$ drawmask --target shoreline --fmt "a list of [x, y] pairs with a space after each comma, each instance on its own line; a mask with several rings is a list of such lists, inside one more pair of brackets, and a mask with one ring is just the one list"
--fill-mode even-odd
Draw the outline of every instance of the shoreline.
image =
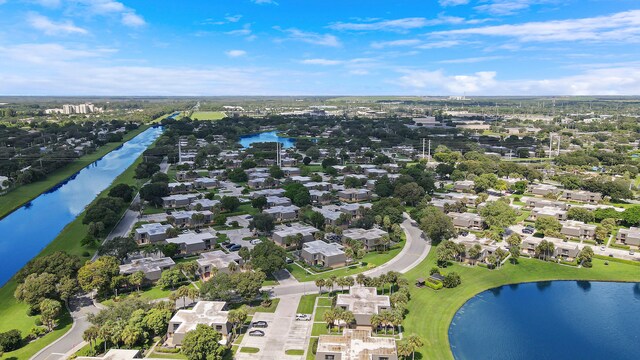
[[[81, 171], [92, 164], [100, 160], [112, 152], [119, 149], [126, 143], [152, 126], [148, 124], [143, 124], [137, 129], [131, 131], [123, 136], [123, 140], [116, 143], [108, 143], [97, 149], [94, 153], [83, 155], [69, 164], [53, 172], [45, 179], [29, 184], [23, 185], [0, 197], [0, 199], [8, 201], [11, 205], [5, 209], [0, 209], [0, 221], [30, 202], [63, 184], [74, 177]], [[25, 192], [30, 192], [31, 187], [35, 193], [31, 194], [21, 195]], [[85, 164], [85, 161], [91, 161]], [[73, 173], [69, 174], [70, 170]]]

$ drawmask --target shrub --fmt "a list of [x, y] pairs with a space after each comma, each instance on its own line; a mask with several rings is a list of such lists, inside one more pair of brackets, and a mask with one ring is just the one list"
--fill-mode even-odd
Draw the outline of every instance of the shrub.
[[432, 289], [437, 290], [441, 289], [443, 287], [443, 283], [439, 281], [431, 282], [432, 281], [428, 281], [424, 283]]
[[0, 351], [7, 352], [15, 350], [21, 347], [22, 343], [22, 338], [21, 333], [18, 329], [14, 329], [6, 332], [0, 333]]
[[476, 265], [480, 267], [487, 268], [489, 268], [489, 265], [483, 262], [477, 262]]
[[47, 332], [46, 328], [39, 326], [34, 326], [30, 331], [27, 337], [30, 340], [34, 340], [42, 336]]
[[455, 272], [450, 272], [452, 273], [447, 274], [444, 279], [443, 282], [443, 286], [447, 288], [454, 288], [461, 284], [461, 279], [459, 275]]

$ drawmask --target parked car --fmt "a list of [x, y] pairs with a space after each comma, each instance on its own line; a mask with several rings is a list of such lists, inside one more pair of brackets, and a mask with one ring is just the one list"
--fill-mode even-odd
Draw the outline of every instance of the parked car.
[[256, 245], [262, 242], [262, 240], [260, 239], [254, 239], [250, 241], [250, 244], [255, 245]]
[[228, 250], [233, 252], [238, 251], [242, 248], [242, 246], [237, 244], [234, 244], [234, 245], [228, 248]]
[[252, 323], [252, 327], [257, 328], [264, 328], [268, 327], [268, 323], [265, 321], [256, 321]]
[[533, 234], [535, 231], [535, 229], [529, 226], [524, 228], [523, 227], [522, 232], [524, 234]]
[[230, 243], [230, 242], [227, 244], [223, 246], [228, 249], [233, 246], [238, 245], [234, 243]]
[[600, 249], [601, 251], [605, 251], [606, 247], [605, 249], [605, 246], [601, 246]]
[[633, 250], [630, 250], [629, 253], [629, 255], [634, 255], [635, 254]]
[[286, 260], [285, 260], [287, 264], [292, 264], [294, 261], [290, 258], [286, 258]]
[[296, 320], [299, 321], [310, 321], [311, 319], [311, 315], [307, 314], [296, 314]]
[[249, 336], [261, 336], [259, 337], [265, 336], [265, 335], [264, 331], [260, 330], [252, 330], [250, 331], [249, 332]]

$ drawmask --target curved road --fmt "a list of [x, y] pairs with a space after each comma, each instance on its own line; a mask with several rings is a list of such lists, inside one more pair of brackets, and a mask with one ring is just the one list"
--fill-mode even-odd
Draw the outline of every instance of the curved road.
[[[425, 259], [431, 248], [431, 244], [407, 213], [404, 213], [404, 221], [400, 224], [406, 235], [406, 244], [400, 253], [388, 262], [378, 267], [364, 272], [365, 275], [374, 277], [390, 271], [405, 273], [414, 268]], [[82, 337], [84, 330], [90, 326], [86, 318], [87, 313], [94, 313], [99, 311], [86, 295], [71, 302], [71, 307], [74, 324], [70, 331], [31, 358], [33, 360], [52, 360], [63, 359], [71, 355], [83, 344]], [[288, 273], [289, 278], [282, 279], [283, 284], [272, 287], [266, 287], [262, 289], [270, 292], [272, 297], [279, 297], [289, 295], [299, 295], [318, 292], [319, 288], [312, 281], [306, 282], [299, 282]]]

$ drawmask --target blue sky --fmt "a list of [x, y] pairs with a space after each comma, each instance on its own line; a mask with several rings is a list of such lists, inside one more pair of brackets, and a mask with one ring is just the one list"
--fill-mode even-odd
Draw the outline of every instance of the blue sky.
[[171, 1], [149, 0], [0, 0], [0, 95], [593, 95], [640, 95], [640, 3], [636, 0], [347, 0], [191, 0]]

